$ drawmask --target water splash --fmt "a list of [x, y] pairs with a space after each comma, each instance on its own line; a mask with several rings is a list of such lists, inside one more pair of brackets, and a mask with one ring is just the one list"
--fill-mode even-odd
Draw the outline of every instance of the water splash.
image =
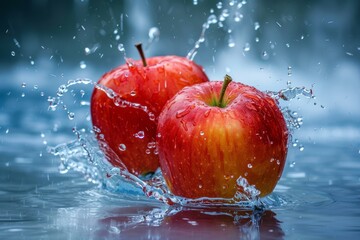
[[122, 98], [111, 89], [101, 84], [96, 84], [98, 83], [94, 84], [96, 88], [102, 91], [107, 94], [108, 97], [114, 101], [115, 106], [120, 107], [124, 107], [122, 108], [128, 107], [141, 110], [148, 114], [149, 118], [151, 121], [155, 121], [156, 118], [154, 113], [150, 111], [148, 107], [139, 103], [128, 101]]
[[[149, 178], [141, 179], [128, 171], [125, 165], [118, 167], [113, 167], [106, 159], [103, 152], [98, 147], [98, 143], [93, 134], [85, 134], [74, 129], [77, 139], [54, 147], [49, 147], [48, 150], [51, 154], [60, 158], [61, 163], [59, 168], [61, 173], [66, 173], [70, 170], [76, 171], [82, 173], [87, 180], [109, 191], [121, 194], [122, 193], [131, 191], [137, 194], [142, 194], [148, 197], [170, 205], [177, 205], [191, 207], [200, 207], [229, 206], [245, 209], [262, 208], [262, 203], [259, 198], [260, 192], [253, 186], [249, 184], [245, 178], [239, 177], [237, 181], [237, 191], [233, 198], [209, 198], [205, 197], [194, 199], [190, 199], [176, 196], [171, 193], [166, 184], [160, 169], [157, 170], [154, 175]], [[115, 153], [108, 149], [112, 157], [118, 158]], [[107, 147], [106, 143], [102, 142], [102, 147]], [[129, 183], [132, 187], [128, 187]]]
[[[119, 107], [129, 107], [141, 110], [148, 114], [150, 120], [155, 121], [156, 119], [155, 114], [150, 111], [148, 107], [135, 102], [131, 102], [126, 100], [122, 98], [111, 89], [103, 85], [96, 83], [89, 79], [85, 78], [79, 78], [75, 80], [70, 80], [65, 84], [60, 85], [57, 90], [55, 97], [48, 96], [49, 107], [48, 109], [52, 111], [56, 111], [60, 105], [63, 110], [67, 111], [68, 118], [72, 121], [75, 117], [75, 113], [69, 111], [63, 100], [64, 95], [68, 92], [70, 87], [76, 85], [94, 85], [95, 88], [100, 90], [104, 92], [109, 98], [113, 100], [114, 104]], [[81, 101], [80, 104], [85, 106], [89, 105], [88, 103]], [[85, 93], [84, 90], [80, 90], [81, 97], [83, 97]]]
[[188, 52], [187, 57], [188, 59], [193, 60], [195, 57], [202, 43], [205, 42], [205, 35], [207, 30], [213, 25], [217, 24], [219, 28], [223, 28], [226, 29], [229, 35], [228, 40], [228, 47], [232, 48], [236, 45], [235, 41], [231, 35], [232, 30], [230, 28], [226, 23], [230, 16], [234, 16], [232, 18], [236, 24], [242, 21], [243, 15], [239, 11], [240, 8], [248, 2], [242, 1], [237, 4], [238, 5], [234, 4], [238, 1], [229, 1], [228, 8], [224, 8], [225, 4], [221, 1], [216, 4], [216, 8], [219, 12], [217, 15], [212, 8], [210, 11], [210, 14], [207, 19], [205, 23], [202, 25], [202, 29], [200, 35], [198, 39], [195, 43], [193, 48]]
[[85, 85], [94, 84], [92, 80], [85, 78], [79, 78], [75, 80], [69, 80], [67, 83], [67, 84], [60, 85], [57, 90], [55, 98], [50, 96], [48, 97], [49, 107], [48, 109], [52, 111], [56, 111], [59, 106], [62, 106], [63, 109], [67, 111], [68, 114], [72, 113], [68, 111], [67, 107], [64, 103], [63, 99], [61, 98], [65, 95], [64, 94], [68, 92], [69, 88], [70, 87], [74, 85]]
[[[310, 89], [303, 87], [291, 87], [291, 81], [287, 82], [288, 87], [277, 92], [267, 91], [265, 92], [273, 98], [278, 102], [281, 100], [287, 102], [295, 99], [299, 99], [303, 97], [310, 99], [314, 99], [316, 98], [311, 87]], [[298, 147], [299, 151], [304, 151], [304, 146], [297, 141], [299, 140], [293, 137], [294, 131], [299, 129], [303, 124], [303, 117], [299, 115], [297, 111], [293, 111], [292, 109], [287, 106], [281, 107], [281, 111], [284, 117], [287, 124], [287, 127], [289, 131], [289, 142], [292, 147]], [[292, 69], [290, 65], [288, 68], [288, 76], [291, 76]], [[294, 165], [292, 163], [292, 168]]]

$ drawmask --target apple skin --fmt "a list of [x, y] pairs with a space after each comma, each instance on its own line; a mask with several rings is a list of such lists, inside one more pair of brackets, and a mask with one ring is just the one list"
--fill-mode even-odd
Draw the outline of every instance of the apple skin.
[[[113, 166], [117, 167], [125, 165], [130, 172], [136, 175], [144, 175], [150, 172], [154, 172], [159, 166], [157, 150], [154, 146], [156, 139], [156, 133], [157, 119], [165, 103], [181, 89], [186, 86], [194, 84], [209, 81], [202, 68], [194, 62], [182, 57], [174, 56], [160, 56], [146, 59], [148, 65], [144, 67], [142, 61], [135, 61], [127, 58], [127, 63], [118, 67], [103, 75], [97, 83], [114, 91], [121, 100], [139, 104], [148, 108], [148, 112], [131, 107], [126, 107], [116, 106], [114, 102], [104, 91], [97, 88], [94, 89], [91, 100], [91, 115], [96, 136], [99, 141], [101, 150], [105, 153], [107, 159]], [[127, 148], [118, 149], [121, 144]], [[154, 116], [149, 116], [150, 112]]]
[[281, 176], [285, 164], [287, 152], [288, 132], [285, 120], [275, 100], [266, 94], [250, 86], [235, 82], [229, 84], [225, 93], [223, 102], [226, 106], [222, 108], [213, 105], [213, 101], [218, 101], [222, 85], [220, 81], [199, 84], [185, 88], [168, 101], [159, 117], [157, 132], [158, 136], [157, 140], [161, 167], [165, 180], [171, 192], [176, 195], [189, 198], [210, 197], [232, 198], [237, 190], [236, 179], [241, 176], [247, 179], [248, 183], [255, 186], [260, 192], [260, 198], [272, 192]]

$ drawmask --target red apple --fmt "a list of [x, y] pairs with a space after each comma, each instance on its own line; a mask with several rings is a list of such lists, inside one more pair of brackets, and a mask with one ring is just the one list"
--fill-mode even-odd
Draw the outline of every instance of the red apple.
[[241, 176], [247, 179], [248, 183], [255, 186], [259, 191], [262, 197], [272, 192], [282, 173], [285, 163], [287, 152], [288, 130], [283, 116], [275, 100], [266, 94], [252, 87], [239, 83], [232, 82], [230, 77], [226, 75], [224, 83], [219, 81], [203, 83], [185, 88], [168, 101], [159, 117], [158, 128], [158, 145], [161, 168], [166, 182], [171, 192], [176, 195], [189, 198], [210, 197], [216, 197], [229, 198], [233, 197], [237, 189], [236, 180]]
[[[138, 48], [143, 61], [135, 61], [127, 58], [127, 63], [114, 69], [102, 76], [93, 92], [91, 100], [91, 116], [97, 139], [101, 142], [100, 146], [107, 157], [109, 162], [114, 166], [121, 166], [123, 163], [131, 173], [138, 175], [144, 175], [150, 172], [154, 172], [159, 166], [159, 162], [156, 147], [155, 149], [157, 119], [165, 103], [181, 89], [188, 85], [209, 81], [201, 66], [188, 59], [177, 56], [164, 56], [145, 59], [140, 45]], [[102, 86], [112, 90], [116, 96], [113, 100], [102, 88]], [[140, 110], [139, 106], [145, 107]]]

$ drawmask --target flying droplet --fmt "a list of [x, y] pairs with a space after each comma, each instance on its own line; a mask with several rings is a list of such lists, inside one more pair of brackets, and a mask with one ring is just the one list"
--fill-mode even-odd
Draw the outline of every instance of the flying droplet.
[[158, 39], [160, 35], [160, 30], [156, 27], [151, 27], [149, 30], [149, 31], [148, 35], [151, 40]]
[[254, 25], [254, 27], [255, 31], [259, 29], [260, 27], [260, 26], [259, 22], [255, 22]]
[[263, 51], [262, 56], [263, 59], [266, 60], [269, 58], [269, 53], [268, 55], [267, 51]]
[[86, 47], [84, 50], [86, 55], [89, 55], [91, 52], [90, 48]]
[[85, 69], [87, 66], [85, 62], [83, 61], [80, 62], [80, 67], [81, 69]]
[[243, 15], [238, 12], [235, 12], [234, 19], [235, 22], [239, 22], [243, 19]]
[[71, 112], [68, 113], [68, 117], [71, 121], [72, 120], [75, 118], [75, 113]]
[[15, 56], [16, 55], [14, 51], [11, 51], [11, 56]]
[[245, 43], [245, 45], [243, 49], [245, 52], [251, 51], [250, 50], [250, 44], [249, 43]]
[[290, 163], [289, 167], [292, 168], [295, 166], [296, 162], [294, 161]]
[[118, 46], [118, 50], [121, 52], [125, 52], [125, 49], [123, 44], [121, 43], [119, 43]]
[[231, 48], [235, 47], [236, 44], [235, 43], [232, 37], [230, 35], [228, 42], [228, 46]]

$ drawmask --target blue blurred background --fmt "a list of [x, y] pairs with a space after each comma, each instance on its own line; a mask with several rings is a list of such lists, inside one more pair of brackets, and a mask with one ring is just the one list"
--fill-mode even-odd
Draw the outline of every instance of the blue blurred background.
[[[316, 121], [322, 125], [359, 125], [360, 113], [360, 98], [357, 92], [360, 88], [360, 70], [359, 66], [360, 44], [360, 29], [358, 25], [360, 10], [360, 3], [351, 0], [311, 1], [249, 1], [240, 8], [230, 8], [225, 1], [220, 9], [217, 1], [101, 1], [79, 0], [55, 1], [39, 0], [25, 1], [2, 1], [0, 11], [0, 84], [2, 91], [10, 86], [19, 88], [23, 82], [38, 86], [43, 90], [48, 90], [72, 78], [84, 76], [96, 81], [104, 72], [125, 62], [117, 47], [120, 43], [124, 45], [127, 57], [138, 58], [133, 44], [140, 41], [145, 43], [149, 42], [149, 29], [156, 27], [160, 34], [146, 50], [147, 56], [173, 54], [185, 56], [193, 47], [200, 35], [202, 26], [212, 11], [218, 17], [225, 8], [231, 9], [221, 28], [217, 23], [210, 26], [205, 35], [205, 41], [201, 46], [194, 60], [203, 66], [211, 79], [221, 79], [225, 73], [231, 73], [235, 79], [268, 90], [278, 90], [286, 87], [286, 82], [290, 80], [293, 86], [302, 86], [313, 88], [319, 108], [310, 107], [306, 102], [299, 106], [304, 113], [306, 122]], [[288, 76], [288, 67], [291, 67], [291, 77]], [[1, 108], [3, 113], [6, 107], [2, 103]], [[232, 1], [238, 4], [242, 1]]]
[[[114, 196], [86, 183], [83, 175], [71, 171], [66, 174], [59, 174], [59, 158], [48, 153], [47, 147], [65, 143], [75, 139], [73, 128], [90, 127], [89, 102], [93, 85], [73, 85], [62, 98], [63, 102], [56, 111], [49, 111], [49, 99], [55, 96], [60, 85], [65, 84], [71, 79], [86, 78], [96, 81], [106, 72], [124, 62], [123, 45], [127, 57], [139, 58], [133, 44], [143, 41], [147, 56], [172, 54], [186, 56], [199, 40], [203, 25], [212, 14], [218, 21], [209, 25], [194, 60], [203, 67], [212, 80], [222, 79], [227, 72], [236, 80], [255, 86], [262, 90], [276, 91], [292, 87], [312, 89], [316, 98], [311, 99], [301, 96], [283, 104], [303, 117], [303, 126], [293, 134], [295, 149], [290, 144], [286, 169], [275, 192], [285, 204], [276, 205], [271, 216], [277, 216], [275, 229], [290, 239], [309, 239], [318, 236], [322, 239], [359, 238], [360, 134], [360, 2], [353, 0], [280, 1], [252, 0], [245, 1], [235, 0], [179, 0], [175, 1], [153, 0], [96, 1], [92, 0], [8, 0], [0, 2], [0, 239], [15, 239], [92, 239], [98, 237], [96, 230], [110, 237], [127, 236], [137, 239], [160, 239], [165, 236], [175, 236], [166, 228], [153, 228], [162, 219], [158, 212], [164, 214], [166, 206], [149, 201], [126, 201], [120, 193]], [[173, 225], [180, 239], [189, 238], [186, 233], [198, 238], [212, 227], [205, 222], [189, 230], [188, 225]], [[247, 229], [252, 240], [261, 234], [257, 228]], [[108, 216], [114, 216], [118, 228], [108, 228]], [[144, 210], [152, 223], [137, 221], [144, 218]], [[232, 225], [237, 235], [244, 226]], [[265, 216], [263, 223], [273, 228], [272, 223]], [[70, 111], [75, 113], [75, 119], [67, 118]], [[122, 209], [133, 204], [134, 208]]]

